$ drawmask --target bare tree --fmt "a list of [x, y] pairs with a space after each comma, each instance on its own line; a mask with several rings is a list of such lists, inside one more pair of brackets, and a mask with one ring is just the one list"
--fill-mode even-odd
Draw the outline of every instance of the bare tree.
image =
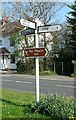
[[[51, 24], [51, 25], [55, 23], [56, 25], [57, 21], [56, 23], [57, 20], [56, 15], [65, 5], [65, 3], [61, 2], [63, 3], [57, 2], [33, 2], [35, 3], [31, 2], [6, 2], [8, 3], [3, 3], [3, 12], [4, 14], [9, 16], [11, 19], [12, 20], [20, 20], [22, 18], [30, 20], [35, 20], [37, 17], [40, 22], [41, 20], [43, 24], [46, 25]], [[46, 41], [46, 33], [44, 33], [44, 47], [47, 47], [47, 43], [48, 45], [51, 41], [51, 39], [49, 43]], [[46, 58], [44, 61], [44, 64], [46, 64]], [[46, 66], [43, 67], [46, 68]]]

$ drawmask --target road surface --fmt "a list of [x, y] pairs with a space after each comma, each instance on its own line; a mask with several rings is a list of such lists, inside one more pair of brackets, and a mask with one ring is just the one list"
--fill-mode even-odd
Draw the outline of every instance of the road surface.
[[[40, 77], [40, 94], [46, 94], [48, 95], [53, 94], [64, 95], [68, 97], [75, 97], [75, 93], [76, 87], [74, 83], [74, 80], [72, 79], [70, 80], [69, 76], [67, 79], [65, 76], [65, 79], [55, 77], [54, 78], [52, 77]], [[4, 89], [9, 89], [18, 91], [22, 91], [35, 92], [35, 76], [27, 75], [23, 75], [11, 74], [7, 75], [9, 74], [5, 75], [7, 74], [3, 75], [0, 75], [0, 89], [2, 85], [3, 90]]]

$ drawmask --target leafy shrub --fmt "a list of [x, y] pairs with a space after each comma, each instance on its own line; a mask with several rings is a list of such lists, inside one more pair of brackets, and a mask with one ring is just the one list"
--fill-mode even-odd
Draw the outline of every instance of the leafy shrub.
[[75, 77], [76, 79], [76, 74], [71, 74], [71, 77]]
[[34, 104], [31, 106], [31, 110], [33, 113], [37, 113], [45, 115], [50, 117], [54, 119], [54, 118], [58, 118], [58, 120], [61, 119], [59, 120], [64, 120], [62, 119], [66, 120], [67, 118], [70, 119], [72, 118], [73, 120], [74, 116], [74, 111], [76, 108], [74, 106], [76, 105], [74, 101], [74, 100], [67, 98], [62, 97], [54, 95], [55, 96], [47, 96], [44, 100], [40, 100], [38, 103]]
[[17, 64], [17, 73], [22, 74], [34, 74], [35, 73], [34, 70], [35, 72], [34, 67], [33, 63], [31, 64], [30, 62], [32, 61], [26, 61], [28, 62], [23, 61], [19, 61]]
[[20, 61], [17, 63], [17, 73], [22, 73], [26, 72], [26, 67], [24, 63]]
[[48, 71], [40, 71], [40, 75], [50, 75], [54, 74], [53, 71], [46, 70]]
[[76, 65], [76, 60], [74, 60], [72, 61], [73, 65]]

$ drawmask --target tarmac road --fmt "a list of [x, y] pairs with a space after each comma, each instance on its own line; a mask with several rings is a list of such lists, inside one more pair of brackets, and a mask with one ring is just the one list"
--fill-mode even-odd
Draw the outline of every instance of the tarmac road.
[[[64, 95], [68, 97], [75, 97], [76, 99], [75, 95], [76, 87], [74, 83], [75, 83], [74, 78], [67, 77], [63, 76], [48, 76], [44, 77], [46, 76], [41, 76], [40, 79], [40, 87], [39, 85], [40, 89], [40, 94], [48, 94], [46, 95], [53, 94]], [[0, 88], [2, 87], [4, 89], [9, 89], [18, 91], [22, 91], [35, 92], [35, 76], [30, 75], [26, 75], [10, 74], [0, 74]]]

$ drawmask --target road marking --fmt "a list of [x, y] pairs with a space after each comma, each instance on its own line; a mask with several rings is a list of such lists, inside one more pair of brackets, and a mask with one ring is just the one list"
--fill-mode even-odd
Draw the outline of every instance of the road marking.
[[20, 81], [16, 81], [8, 80], [2, 80], [4, 81], [8, 81], [20, 83], [25, 83], [32, 84], [32, 82], [26, 82], [22, 81], [24, 82]]
[[62, 85], [55, 85], [58, 87], [70, 88], [76, 88], [76, 86], [72, 86]]
[[27, 83], [32, 84], [32, 82], [21, 82], [23, 83]]
[[20, 81], [15, 81], [18, 82], [22, 82]]
[[32, 84], [32, 82], [27, 82], [17, 81], [15, 82], [21, 83], [25, 83]]

